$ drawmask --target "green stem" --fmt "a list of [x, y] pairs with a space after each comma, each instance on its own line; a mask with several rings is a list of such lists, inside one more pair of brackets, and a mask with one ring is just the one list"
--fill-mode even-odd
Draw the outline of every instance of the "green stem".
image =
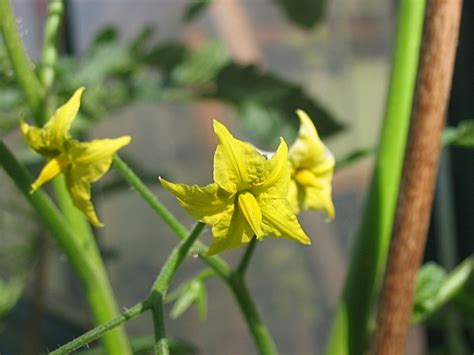
[[[49, 353], [51, 355], [61, 355], [68, 354], [86, 345], [99, 338], [103, 335], [126, 322], [134, 318], [148, 310], [148, 306], [143, 303], [145, 302], [140, 302], [119, 316], [105, 323], [98, 326], [66, 344], [62, 346], [54, 351]], [[121, 354], [120, 352], [117, 354]]]
[[238, 274], [236, 272], [230, 280], [229, 285], [233, 295], [241, 310], [258, 351], [259, 355], [271, 355], [278, 354], [276, 346], [267, 328], [263, 322], [255, 305], [243, 278]]
[[39, 71], [40, 80], [47, 93], [50, 91], [54, 82], [55, 72], [55, 67], [58, 56], [57, 44], [59, 31], [61, 25], [64, 8], [63, 0], [50, 0], [48, 6], [48, 13], [44, 31], [43, 46], [41, 67]]
[[54, 99], [51, 94], [55, 76], [55, 67], [58, 57], [57, 42], [58, 44], [59, 31], [61, 24], [64, 11], [64, 5], [62, 0], [50, 0], [48, 6], [48, 13], [44, 31], [42, 58], [41, 65], [39, 71], [39, 77], [45, 91], [44, 93], [45, 99], [43, 100], [42, 113], [42, 123], [44, 124], [53, 111], [54, 106]]
[[[32, 194], [30, 192], [32, 179], [27, 171], [14, 157], [4, 144], [0, 141], [0, 163], [6, 172], [35, 209], [42, 220], [48, 227], [63, 251], [64, 251], [81, 282], [97, 323], [101, 323], [113, 318], [117, 312], [111, 288], [103, 264], [98, 263], [94, 255], [98, 253], [95, 243], [78, 238], [78, 237], [47, 195], [41, 189]], [[110, 354], [127, 354], [128, 345], [122, 329], [116, 329], [103, 340]]]
[[31, 109], [37, 123], [40, 123], [41, 113], [41, 107], [43, 96], [42, 88], [34, 72], [34, 67], [30, 61], [17, 28], [15, 17], [9, 0], [0, 0], [0, 29], [6, 49], [19, 84]]
[[351, 261], [341, 301], [337, 309], [335, 321], [332, 328], [327, 351], [331, 355], [360, 355], [366, 351], [369, 325], [373, 317], [375, 299], [385, 267], [399, 188], [404, 153], [414, 94], [424, 18], [425, 0], [401, 0], [398, 20], [390, 85], [384, 121], [374, 173], [361, 224], [356, 238]]
[[236, 272], [243, 278], [249, 263], [255, 249], [257, 242], [257, 238], [254, 236], [247, 247], [239, 264], [237, 268], [236, 267]]
[[[119, 316], [93, 329], [59, 348], [51, 353], [51, 355], [67, 354], [97, 339], [114, 328], [148, 310], [152, 310], [154, 316], [155, 334], [157, 340], [155, 348], [164, 349], [167, 345], [164, 326], [162, 307], [163, 299], [169, 287], [169, 285], [176, 271], [189, 253], [193, 244], [201, 233], [205, 225], [199, 221], [194, 228], [180, 244], [174, 248], [161, 269], [146, 299], [131, 308]], [[168, 354], [164, 351], [163, 354]]]

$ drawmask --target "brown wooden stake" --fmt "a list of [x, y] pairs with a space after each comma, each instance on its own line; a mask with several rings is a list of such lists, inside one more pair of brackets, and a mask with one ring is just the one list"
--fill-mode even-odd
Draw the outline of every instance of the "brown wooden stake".
[[401, 186], [387, 267], [383, 283], [377, 318], [377, 325], [373, 347], [373, 355], [401, 355], [405, 353], [406, 340], [412, 306], [415, 276], [421, 262], [425, 246], [440, 151], [441, 134], [444, 124], [451, 83], [461, 15], [462, 0], [431, 0], [428, 5], [426, 17], [424, 38], [413, 113], [406, 152]]

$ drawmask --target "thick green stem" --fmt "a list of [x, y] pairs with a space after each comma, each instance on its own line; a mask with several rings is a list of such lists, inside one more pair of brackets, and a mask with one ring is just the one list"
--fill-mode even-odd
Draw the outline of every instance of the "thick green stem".
[[[83, 287], [97, 323], [102, 323], [111, 319], [118, 313], [108, 279], [103, 264], [100, 264], [94, 256], [98, 253], [95, 243], [77, 237], [70, 225], [44, 192], [40, 190], [30, 194], [32, 178], [24, 167], [18, 163], [6, 146], [0, 141], [0, 163], [6, 172], [35, 209], [43, 221], [47, 226], [66, 255]], [[127, 354], [128, 345], [122, 329], [116, 329], [103, 339], [110, 354]]]
[[0, 0], [0, 29], [3, 38], [3, 42], [5, 46], [18, 82], [31, 109], [37, 123], [39, 123], [41, 118], [41, 108], [43, 97], [43, 90], [34, 72], [34, 67], [29, 58], [25, 49], [20, 35], [18, 31], [14, 14], [9, 0]]
[[425, 0], [401, 0], [400, 5], [390, 84], [383, 127], [373, 177], [362, 220], [355, 242], [351, 261], [341, 302], [338, 306], [327, 349], [327, 355], [360, 355], [366, 351], [369, 326], [373, 316], [375, 298], [385, 267], [399, 188], [403, 159], [412, 107], [421, 42], [425, 8]]

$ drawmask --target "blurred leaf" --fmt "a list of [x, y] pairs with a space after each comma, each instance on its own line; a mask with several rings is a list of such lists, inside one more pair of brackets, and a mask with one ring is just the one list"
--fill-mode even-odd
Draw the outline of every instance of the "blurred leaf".
[[446, 277], [446, 271], [440, 266], [433, 262], [427, 262], [421, 269], [417, 275], [413, 309], [412, 314], [412, 319], [418, 319], [423, 318], [424, 314], [430, 312], [434, 306], [437, 295]]
[[184, 13], [183, 20], [185, 22], [189, 22], [193, 20], [198, 16], [211, 4], [213, 0], [190, 0], [190, 2], [187, 6]]
[[[337, 122], [333, 115], [314, 99], [308, 96], [299, 86], [284, 80], [270, 73], [262, 73], [255, 66], [230, 63], [221, 69], [216, 78], [216, 89], [212, 96], [231, 103], [236, 106], [240, 115], [254, 131], [256, 125], [262, 125], [262, 121], [266, 121], [264, 128], [260, 132], [261, 138], [268, 142], [282, 135], [279, 130], [281, 126], [285, 129], [291, 128], [295, 133], [300, 124], [295, 113], [296, 109], [304, 109], [313, 120], [321, 136], [326, 137], [342, 129], [342, 125]], [[250, 121], [246, 116], [254, 117]]]
[[4, 317], [6, 313], [8, 313], [16, 304], [21, 296], [27, 280], [26, 273], [22, 273], [14, 276], [7, 280], [0, 279], [0, 319]]
[[326, 0], [274, 0], [274, 2], [282, 8], [288, 18], [295, 23], [301, 26], [306, 28], [310, 28], [320, 22], [323, 17], [326, 7]]
[[340, 158], [339, 157], [336, 161], [336, 169], [340, 169], [347, 166], [348, 165], [350, 165], [359, 160], [373, 154], [376, 150], [373, 148], [360, 148], [362, 149], [357, 149]]
[[92, 43], [92, 44], [91, 48], [94, 48], [99, 47], [112, 42], [117, 42], [119, 33], [117, 28], [113, 26], [107, 26], [97, 33]]
[[186, 58], [173, 70], [172, 77], [175, 82], [181, 85], [187, 85], [191, 86], [196, 85], [202, 85], [210, 83], [224, 66], [229, 62], [230, 57], [224, 47], [218, 42], [210, 41], [187, 54]]
[[205, 319], [207, 312], [207, 297], [204, 284], [198, 279], [194, 279], [179, 288], [177, 291], [170, 294], [166, 301], [169, 302], [175, 299], [175, 302], [170, 312], [170, 316], [172, 319], [176, 319], [180, 317], [195, 301], [198, 307], [198, 312], [201, 319]]
[[155, 31], [153, 27], [149, 25], [146, 25], [132, 41], [130, 45], [130, 48], [132, 52], [136, 55], [140, 56], [144, 55], [147, 51], [147, 46], [149, 43]]
[[171, 73], [171, 71], [183, 61], [186, 56], [188, 51], [184, 45], [176, 42], [165, 42], [155, 46], [150, 52], [149, 52], [145, 58], [146, 61], [151, 64], [162, 70], [166, 73]]
[[457, 127], [446, 127], [443, 133], [443, 145], [451, 145], [468, 148], [474, 148], [474, 120], [464, 120], [459, 123]]

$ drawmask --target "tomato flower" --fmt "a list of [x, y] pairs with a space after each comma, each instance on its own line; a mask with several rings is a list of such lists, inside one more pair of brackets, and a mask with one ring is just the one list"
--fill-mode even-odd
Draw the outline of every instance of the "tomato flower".
[[287, 199], [290, 177], [290, 167], [288, 161], [288, 147], [282, 138], [277, 150], [271, 159], [267, 159], [257, 151], [255, 147], [250, 144], [234, 138], [224, 125], [214, 120], [214, 130], [219, 142], [214, 157], [214, 169], [213, 174], [215, 182], [203, 187], [195, 185], [178, 184], [172, 183], [160, 178], [162, 185], [168, 190], [175, 195], [180, 205], [192, 216], [200, 221], [212, 225], [212, 231], [213, 239], [207, 255], [212, 255], [227, 249], [239, 247], [251, 241], [254, 235], [260, 240], [267, 236], [288, 238], [304, 244], [310, 244], [310, 240], [301, 227]]
[[93, 225], [99, 227], [103, 225], [98, 218], [91, 200], [91, 189], [90, 184], [101, 178], [108, 170], [112, 162], [113, 154], [131, 141], [130, 136], [124, 136], [114, 139], [101, 139], [88, 142], [80, 142], [72, 137], [69, 131], [71, 124], [78, 112], [80, 105], [80, 101], [84, 88], [79, 88], [65, 104], [61, 106], [43, 128], [31, 126], [22, 120], [20, 126], [22, 132], [30, 148], [49, 159], [48, 163], [44, 166], [39, 175], [32, 185], [32, 192], [60, 174], [64, 173], [67, 188], [75, 206], [84, 213]]

